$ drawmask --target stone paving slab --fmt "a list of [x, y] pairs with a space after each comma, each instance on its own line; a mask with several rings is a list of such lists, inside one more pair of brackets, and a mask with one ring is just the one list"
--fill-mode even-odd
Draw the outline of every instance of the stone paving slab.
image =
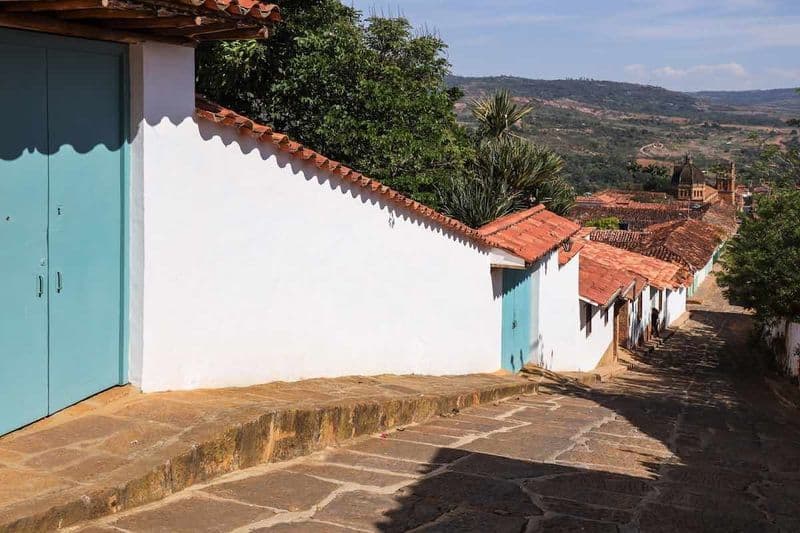
[[[357, 437], [428, 420], [437, 415], [456, 413], [465, 408], [536, 391], [536, 383], [524, 377], [488, 375], [452, 376], [447, 377], [403, 376], [351, 377], [268, 384], [238, 389], [142, 394], [127, 386], [113, 389], [0, 439], [0, 531], [41, 531], [66, 527], [79, 522], [137, 507], [230, 472], [256, 465], [289, 460]], [[464, 434], [422, 435], [416, 438], [410, 433], [393, 439], [392, 445], [412, 450], [417, 439], [442, 446], [459, 440]], [[457, 430], [471, 430], [498, 422], [486, 419], [481, 423], [473, 420]], [[231, 513], [250, 520], [268, 515], [232, 512], [240, 508], [233, 505]], [[201, 505], [196, 502], [184, 502], [168, 512], [187, 512], [185, 506]], [[311, 484], [328, 488], [333, 485], [306, 476]], [[419, 463], [408, 463], [420, 474], [426, 471]], [[308, 498], [315, 498], [317, 493], [309, 489]], [[275, 509], [289, 511], [274, 501]]]
[[[454, 412], [446, 416], [388, 431], [284, 463], [249, 468], [191, 488], [153, 504], [114, 515], [75, 529], [81, 533], [120, 531], [135, 533], [165, 530], [221, 531], [271, 533], [317, 531], [336, 533], [413, 531], [440, 532], [702, 532], [800, 532], [800, 450], [794, 437], [800, 429], [798, 411], [777, 400], [759, 377], [730, 375], [722, 371], [729, 350], [746, 350], [745, 329], [735, 322], [750, 319], [743, 314], [735, 315], [726, 304], [721, 315], [711, 306], [692, 316], [685, 326], [654, 352], [642, 357], [624, 379], [589, 389], [560, 382], [549, 383], [539, 394]], [[175, 511], [206, 500], [222, 507], [182, 518]], [[443, 434], [455, 440], [447, 443], [436, 442]], [[703, 300], [717, 301], [713, 290]]]

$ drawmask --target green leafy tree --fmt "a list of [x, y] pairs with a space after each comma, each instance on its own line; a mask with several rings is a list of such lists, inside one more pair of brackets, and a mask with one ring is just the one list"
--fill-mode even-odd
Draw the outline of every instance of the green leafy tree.
[[549, 149], [534, 144], [515, 134], [512, 128], [533, 110], [529, 105], [521, 107], [514, 103], [508, 91], [501, 91], [491, 96], [471, 102], [471, 112], [478, 125], [473, 133], [475, 140], [475, 154], [465, 175], [450, 177], [440, 188], [439, 199], [444, 212], [474, 227], [479, 227], [498, 217], [542, 203], [555, 212], [564, 213], [570, 208], [574, 200], [574, 190], [562, 177], [564, 162], [562, 158]]
[[462, 172], [465, 159], [472, 149], [464, 129], [457, 124], [453, 106], [462, 94], [445, 86], [444, 79], [450, 68], [445, 56], [446, 45], [436, 35], [415, 33], [406, 19], [373, 18], [362, 20], [359, 12], [335, 0], [286, 0], [280, 3], [284, 22], [276, 26], [274, 35], [262, 42], [231, 42], [202, 45], [198, 51], [198, 89], [210, 98], [266, 123], [317, 150], [428, 204], [436, 204], [435, 184], [446, 176]]
[[754, 310], [761, 320], [787, 319], [793, 321], [800, 321], [800, 226], [800, 191], [786, 189], [758, 200], [755, 216], [744, 221], [739, 232], [728, 244], [723, 259], [724, 271], [717, 279], [732, 303]]
[[664, 166], [652, 164], [643, 166], [636, 161], [629, 161], [626, 165], [626, 169], [630, 177], [631, 184], [638, 187], [641, 183], [642, 190], [650, 192], [670, 192], [672, 189], [670, 170]]
[[603, 230], [616, 230], [620, 229], [620, 219], [617, 217], [610, 216], [612, 217], [603, 217], [590, 220], [586, 221], [583, 225], [586, 227], [592, 227]]

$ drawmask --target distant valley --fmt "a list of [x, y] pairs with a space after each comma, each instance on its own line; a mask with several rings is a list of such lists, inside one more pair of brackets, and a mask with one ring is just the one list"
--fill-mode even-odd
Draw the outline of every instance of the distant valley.
[[466, 124], [472, 121], [467, 104], [471, 99], [506, 88], [522, 103], [531, 103], [536, 109], [520, 126], [521, 134], [560, 153], [566, 159], [568, 176], [580, 192], [609, 187], [641, 187], [625, 168], [633, 159], [674, 161], [690, 151], [699, 165], [710, 166], [724, 159], [736, 160], [743, 180], [748, 178], [748, 168], [758, 155], [760, 145], [765, 142], [792, 145], [798, 144], [797, 129], [786, 126], [786, 120], [800, 117], [800, 96], [792, 88], [760, 91], [682, 93], [658, 87], [617, 82], [590, 80], [536, 80], [512, 77], [491, 77], [471, 78], [451, 76], [448, 83], [461, 89], [466, 96], [455, 106], [459, 119]]

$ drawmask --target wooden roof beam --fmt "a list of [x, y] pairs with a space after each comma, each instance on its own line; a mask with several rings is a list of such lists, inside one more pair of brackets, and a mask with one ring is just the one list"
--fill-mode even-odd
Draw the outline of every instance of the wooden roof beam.
[[206, 33], [198, 33], [194, 35], [194, 38], [199, 41], [214, 40], [238, 40], [261, 39], [265, 39], [269, 37], [269, 30], [265, 27], [259, 27], [255, 28], [235, 29], [231, 30], [217, 31]]
[[105, 24], [117, 29], [160, 29], [164, 28], [168, 29], [195, 26], [199, 26], [210, 22], [209, 18], [198, 16], [165, 16], [163, 17], [155, 17], [143, 19], [111, 20], [106, 21]]
[[108, 8], [110, 4], [110, 0], [25, 0], [17, 1], [13, 0], [9, 1], [0, 2], [0, 10], [8, 12], [31, 12], [54, 11], [66, 11], [80, 9]]
[[156, 34], [147, 34], [111, 29], [38, 15], [0, 12], [0, 27], [5, 27], [63, 35], [131, 44], [147, 41], [156, 41], [185, 46], [195, 46], [196, 43], [192, 40], [184, 38], [167, 36], [160, 36]]
[[61, 19], [69, 20], [92, 19], [145, 19], [159, 16], [151, 11], [118, 10], [114, 9], [96, 8], [98, 9], [85, 9], [61, 12], [54, 16]]
[[230, 21], [226, 22], [214, 22], [202, 25], [196, 25], [174, 28], [169, 28], [158, 32], [163, 35], [191, 37], [199, 34], [241, 29], [252, 29], [249, 26], [241, 27], [238, 21]]

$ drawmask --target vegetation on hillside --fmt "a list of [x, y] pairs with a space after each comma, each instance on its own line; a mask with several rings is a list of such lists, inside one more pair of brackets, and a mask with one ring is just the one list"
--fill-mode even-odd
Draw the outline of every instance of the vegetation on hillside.
[[700, 167], [709, 169], [724, 159], [736, 161], [741, 182], [758, 181], [751, 167], [761, 157], [763, 143], [781, 144], [782, 149], [798, 142], [797, 128], [788, 127], [785, 121], [791, 108], [777, 110], [773, 107], [717, 107], [695, 95], [674, 92], [656, 87], [590, 80], [531, 80], [507, 77], [483, 78], [464, 78], [450, 77], [447, 82], [465, 91], [465, 97], [457, 106], [460, 122], [469, 125], [474, 122], [464, 102], [500, 88], [509, 89], [519, 103], [536, 103], [536, 111], [524, 119], [520, 126], [520, 133], [538, 145], [546, 146], [562, 154], [565, 160], [565, 175], [580, 193], [612, 187], [617, 188], [661, 190], [665, 184], [665, 177], [631, 170], [629, 164], [639, 159], [677, 161], [688, 151]]
[[[796, 137], [782, 144], [777, 144], [766, 140], [762, 140], [761, 150], [758, 159], [752, 164], [751, 174], [761, 182], [770, 183], [779, 187], [789, 187], [800, 186], [800, 140]], [[789, 126], [800, 126], [800, 118], [794, 118], [787, 121]], [[800, 95], [800, 88], [795, 91]]]

